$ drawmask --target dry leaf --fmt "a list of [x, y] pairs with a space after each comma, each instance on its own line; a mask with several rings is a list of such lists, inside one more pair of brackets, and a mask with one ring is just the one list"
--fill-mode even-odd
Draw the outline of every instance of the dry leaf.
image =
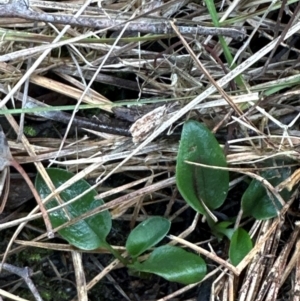
[[155, 129], [162, 121], [162, 117], [164, 116], [166, 107], [167, 106], [163, 105], [151, 111], [140, 118], [131, 126], [129, 130], [132, 134], [133, 140], [134, 143], [138, 143], [146, 139], [151, 132], [151, 130]]

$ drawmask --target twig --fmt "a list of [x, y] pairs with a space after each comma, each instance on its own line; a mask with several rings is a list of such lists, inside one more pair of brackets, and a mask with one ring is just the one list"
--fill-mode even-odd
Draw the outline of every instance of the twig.
[[37, 301], [43, 301], [43, 300], [39, 293], [30, 277], [33, 273], [32, 270], [27, 267], [23, 268], [21, 268], [14, 266], [10, 264], [2, 263], [4, 264], [0, 264], [0, 272], [2, 268], [3, 269], [9, 272], [17, 275], [21, 277], [26, 283], [28, 287]]
[[[87, 118], [81, 117], [76, 116], [76, 117], [73, 121], [72, 125], [81, 128], [89, 129], [102, 132], [116, 135], [127, 136], [131, 136], [129, 129], [129, 124], [120, 120], [116, 120], [112, 119], [106, 122], [101, 122], [93, 119], [91, 120]], [[60, 111], [50, 111], [46, 112], [39, 112], [33, 113], [37, 116], [40, 116], [48, 119], [53, 120], [64, 123], [69, 123], [71, 116], [71, 114]], [[47, 105], [29, 96], [27, 98], [26, 108], [48, 107]], [[14, 96], [16, 100], [21, 101], [23, 97], [23, 93], [17, 92]], [[0, 91], [8, 95], [8, 89], [4, 85], [0, 84]]]
[[[98, 19], [91, 17], [75, 17], [68, 15], [52, 15], [52, 14], [36, 12], [29, 9], [21, 0], [17, 0], [1, 6], [0, 17], [15, 17], [44, 22], [61, 24], [101, 29], [108, 29], [118, 31], [124, 29], [124, 24], [130, 22], [126, 30], [131, 31], [144, 33], [163, 34], [169, 34], [173, 33], [173, 30], [167, 19], [162, 20], [151, 17], [151, 22], [146, 22], [142, 21], [132, 22], [145, 15], [139, 16], [128, 20], [110, 19], [105, 16], [105, 19]], [[242, 40], [245, 36], [245, 30], [242, 28], [238, 29], [234, 28], [223, 28], [205, 27], [197, 25], [199, 26], [178, 26], [178, 29], [181, 34], [206, 35], [218, 35], [229, 36], [235, 39]]]

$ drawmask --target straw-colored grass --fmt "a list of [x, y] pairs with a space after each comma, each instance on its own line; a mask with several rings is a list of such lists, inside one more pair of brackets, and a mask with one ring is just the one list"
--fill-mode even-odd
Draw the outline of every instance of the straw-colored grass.
[[[59, 2], [31, 0], [28, 7], [21, 1], [13, 1], [1, 5], [0, 78], [0, 112], [14, 130], [19, 140], [9, 133], [8, 140], [12, 155], [20, 164], [31, 163], [53, 189], [45, 202], [79, 179], [92, 179], [93, 186], [107, 203], [93, 212], [109, 209], [114, 219], [131, 226], [153, 214], [148, 209], [153, 203], [163, 208], [162, 214], [175, 223], [189, 209], [177, 191], [174, 174], [179, 141], [178, 130], [185, 121], [191, 118], [204, 122], [216, 135], [224, 149], [232, 175], [229, 196], [246, 176], [259, 178], [258, 165], [271, 157], [299, 159], [299, 58], [298, 39], [300, 2], [295, 0], [275, 1], [219, 1], [205, 0], [206, 5], [185, 0], [159, 1], [118, 1], [88, 1], [83, 4], [77, 1]], [[217, 245], [215, 237], [209, 243], [200, 237], [191, 243], [188, 236], [201, 222], [202, 217], [195, 213], [195, 219], [189, 221], [190, 227], [181, 229], [177, 236], [170, 236], [171, 242], [203, 254], [212, 266], [204, 281], [211, 281], [211, 300], [233, 301], [270, 300], [300, 300], [299, 276], [300, 272], [298, 226], [295, 222], [297, 215], [296, 192], [275, 219], [264, 221], [246, 220], [255, 244], [254, 250], [235, 268], [228, 261], [226, 245]], [[12, 256], [31, 247], [44, 248], [70, 254], [69, 261], [73, 262], [76, 279], [77, 300], [88, 300], [87, 293], [104, 278], [113, 283], [121, 298], [131, 300], [126, 287], [111, 277], [110, 271], [122, 267], [117, 260], [107, 264], [95, 278], [87, 277], [80, 251], [69, 245], [54, 243], [48, 239], [44, 229], [32, 227], [41, 216], [36, 206], [30, 213], [13, 215], [9, 218], [0, 215], [0, 233], [11, 233], [11, 237], [6, 237], [3, 258], [9, 261]], [[62, 136], [55, 138], [29, 137], [23, 134], [24, 121], [35, 116], [65, 124]], [[192, 291], [196, 301], [197, 284], [179, 288], [162, 289], [151, 300], [182, 300]], [[76, 176], [56, 190], [44, 169], [49, 164], [74, 172]], [[110, 127], [99, 127], [99, 122], [92, 119], [83, 126], [77, 112], [93, 108], [100, 116], [105, 115]], [[219, 38], [215, 35], [188, 34], [186, 30], [196, 31], [197, 25], [219, 28], [218, 26], [236, 30]], [[0, 286], [0, 297], [22, 300], [19, 296], [8, 291], [13, 286]], [[112, 176], [117, 174], [127, 179], [125, 183], [107, 185]], [[117, 119], [122, 110], [133, 115], [134, 120], [126, 121]], [[75, 123], [80, 130], [76, 136], [71, 129]], [[243, 39], [231, 37], [247, 32]], [[116, 249], [124, 253], [124, 245], [118, 245]], [[106, 253], [103, 249], [85, 253]], [[9, 229], [18, 226], [14, 235]], [[46, 100], [46, 93], [50, 93], [50, 100]], [[230, 205], [233, 196], [226, 201]]]

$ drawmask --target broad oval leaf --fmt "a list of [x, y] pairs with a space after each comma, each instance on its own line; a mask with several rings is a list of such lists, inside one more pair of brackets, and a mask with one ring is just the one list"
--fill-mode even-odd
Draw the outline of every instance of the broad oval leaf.
[[248, 232], [241, 228], [238, 228], [233, 234], [230, 242], [229, 255], [230, 260], [233, 265], [236, 266], [241, 262], [246, 255], [250, 252], [253, 247], [253, 245], [252, 241]]
[[171, 225], [170, 221], [165, 218], [157, 216], [158, 217], [153, 217], [149, 218], [141, 223], [135, 228], [131, 232], [126, 242], [126, 249], [132, 257], [137, 257], [148, 249], [155, 245], [165, 237], [169, 230]]
[[202, 280], [206, 273], [206, 265], [203, 259], [199, 256], [195, 254], [186, 251], [181, 248], [169, 245], [165, 245], [157, 248], [153, 251], [148, 259], [142, 263], [137, 262], [129, 266], [135, 269], [142, 272], [152, 273], [160, 276], [164, 278], [169, 281], [178, 282], [186, 285], [190, 284], [195, 283]]
[[[106, 237], [111, 229], [111, 218], [108, 211], [104, 211], [80, 221], [75, 224], [58, 231], [61, 236], [71, 244], [81, 249], [88, 250], [92, 250], [101, 247], [106, 247]], [[69, 221], [66, 212], [71, 219], [79, 216], [105, 203], [101, 200], [95, 200], [94, 198], [97, 194], [96, 190], [92, 190], [71, 204], [61, 209], [60, 209], [48, 214], [54, 228], [59, 226]], [[60, 193], [61, 199], [65, 202], [72, 199], [90, 188], [90, 185], [84, 180], [80, 180], [75, 183]], [[62, 169], [52, 168], [45, 169], [56, 188], [62, 185], [75, 175]], [[35, 182], [35, 186], [42, 199], [46, 198], [51, 192], [41, 176], [38, 174]], [[52, 199], [44, 206], [48, 209], [55, 207], [59, 205], [57, 199]]]
[[[269, 219], [275, 217], [282, 207], [281, 203], [278, 200], [272, 193], [267, 191], [267, 189], [260, 181], [253, 179], [248, 187], [244, 193], [242, 197], [242, 209], [245, 216], [252, 216], [256, 219], [261, 220]], [[272, 169], [262, 172], [261, 176], [270, 182], [274, 187], [276, 186], [290, 176], [291, 172], [291, 168], [282, 168], [278, 169]], [[279, 193], [286, 202], [292, 194], [294, 191], [288, 191], [285, 189]]]
[[183, 127], [177, 160], [176, 171], [176, 180], [179, 191], [187, 203], [195, 210], [206, 215], [205, 207], [202, 202], [210, 209], [215, 209], [221, 206], [226, 198], [229, 186], [229, 172], [226, 170], [221, 170], [197, 166], [185, 163], [186, 160], [211, 166], [226, 167], [227, 165], [225, 156], [215, 137], [205, 126], [193, 120], [188, 120]]

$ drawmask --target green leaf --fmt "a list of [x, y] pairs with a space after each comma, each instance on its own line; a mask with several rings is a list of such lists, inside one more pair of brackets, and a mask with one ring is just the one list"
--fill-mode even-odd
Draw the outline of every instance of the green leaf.
[[231, 239], [234, 231], [234, 229], [228, 227], [234, 223], [230, 221], [225, 221], [218, 223], [212, 226], [212, 232], [218, 239], [222, 239], [224, 235], [229, 239]]
[[[101, 247], [107, 247], [106, 238], [111, 229], [111, 218], [108, 211], [104, 211], [93, 216], [80, 221], [78, 223], [62, 229], [57, 232], [71, 244], [81, 249], [88, 250], [92, 250]], [[79, 216], [105, 203], [101, 200], [95, 200], [94, 198], [97, 194], [96, 190], [92, 190], [71, 204], [61, 209], [55, 211], [49, 214], [50, 219], [53, 227], [57, 227], [69, 221], [65, 211], [71, 219]], [[89, 189], [90, 185], [85, 180], [79, 180], [59, 194], [64, 202], [70, 200]], [[56, 188], [62, 185], [75, 175], [62, 169], [50, 168], [46, 170], [53, 183]], [[35, 186], [42, 199], [46, 198], [51, 192], [41, 176], [38, 174], [35, 182]], [[52, 199], [44, 206], [48, 209], [55, 207], [59, 205], [57, 199]]]
[[162, 217], [151, 217], [139, 224], [130, 234], [126, 242], [126, 249], [133, 258], [138, 256], [150, 248], [155, 245], [165, 237], [169, 230], [171, 225], [170, 221]]
[[[242, 209], [245, 216], [253, 216], [255, 219], [262, 220], [268, 219], [277, 216], [277, 213], [282, 207], [281, 203], [278, 200], [272, 193], [267, 191], [267, 189], [260, 181], [253, 179], [248, 187], [244, 193], [242, 197]], [[291, 168], [280, 168], [278, 169], [272, 169], [262, 172], [261, 176], [267, 180], [275, 187], [284, 180], [291, 174]], [[294, 191], [290, 192], [285, 189], [279, 193], [283, 198], [286, 202]]]
[[164, 278], [169, 281], [178, 282], [186, 285], [188, 284], [195, 283], [203, 279], [206, 273], [206, 265], [203, 259], [199, 256], [188, 252], [178, 247], [173, 246], [169, 245], [164, 245], [166, 246], [159, 247], [153, 251], [148, 259], [142, 263], [136, 262], [132, 265], [130, 267], [142, 272], [152, 273], [160, 276]]
[[236, 267], [251, 250], [253, 247], [252, 241], [248, 233], [248, 232], [241, 228], [238, 228], [233, 234], [231, 239], [229, 252], [229, 256], [231, 263]]
[[186, 160], [211, 166], [227, 167], [225, 156], [216, 139], [206, 127], [198, 122], [190, 120], [185, 123], [183, 127], [177, 160], [176, 171], [176, 180], [179, 191], [187, 203], [195, 210], [203, 214], [207, 214], [201, 201], [210, 209], [216, 209], [222, 205], [227, 195], [229, 184], [229, 174], [227, 170], [221, 170], [197, 166], [185, 163]]

